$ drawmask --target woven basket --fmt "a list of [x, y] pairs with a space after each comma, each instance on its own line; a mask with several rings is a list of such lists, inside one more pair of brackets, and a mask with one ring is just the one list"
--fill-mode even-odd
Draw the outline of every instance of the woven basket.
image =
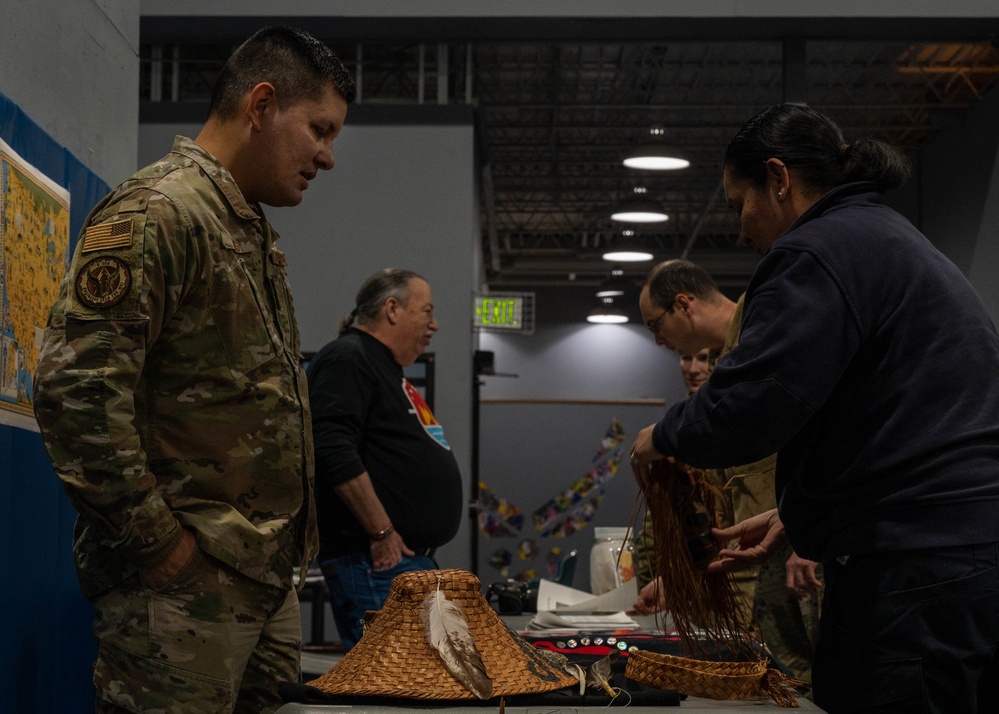
[[637, 650], [629, 656], [625, 675], [636, 682], [662, 689], [670, 689], [692, 696], [724, 700], [769, 697], [783, 707], [798, 707], [796, 697], [789, 688], [802, 684], [767, 666], [766, 660], [730, 662], [726, 661], [708, 661]]
[[401, 574], [393, 580], [387, 602], [366, 627], [362, 638], [327, 673], [308, 684], [332, 695], [386, 696], [436, 700], [476, 699], [475, 695], [449, 673], [432, 647], [428, 644], [420, 610], [426, 596], [439, 587], [449, 599], [460, 605], [488, 675], [493, 681], [493, 697], [552, 691], [577, 684], [577, 680], [554, 666], [530, 644], [510, 630], [486, 601], [478, 579], [472, 573], [461, 570], [427, 570]]

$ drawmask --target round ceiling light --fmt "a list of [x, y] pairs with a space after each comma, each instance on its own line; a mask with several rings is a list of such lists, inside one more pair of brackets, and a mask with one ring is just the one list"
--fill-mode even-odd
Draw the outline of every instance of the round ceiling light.
[[675, 170], [684, 169], [690, 167], [690, 161], [677, 154], [674, 150], [670, 149], [664, 145], [646, 144], [635, 148], [623, 161], [624, 165], [630, 168], [645, 170]]
[[656, 171], [684, 169], [690, 167], [690, 161], [672, 147], [668, 146], [664, 140], [666, 132], [665, 127], [661, 125], [656, 125], [649, 130], [649, 140], [633, 148], [623, 160], [624, 165], [630, 168]]
[[616, 206], [611, 215], [611, 220], [634, 223], [656, 223], [668, 221], [668, 216], [659, 203], [647, 196], [647, 190], [642, 187], [635, 187], [632, 196], [622, 201]]
[[613, 298], [602, 298], [602, 303], [591, 310], [586, 319], [589, 323], [604, 324], [620, 324], [628, 322], [628, 317], [625, 312], [613, 304]]

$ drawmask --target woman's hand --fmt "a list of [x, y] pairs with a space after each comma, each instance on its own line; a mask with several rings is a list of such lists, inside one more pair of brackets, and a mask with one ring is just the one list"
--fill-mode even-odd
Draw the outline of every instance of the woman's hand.
[[816, 570], [819, 564], [814, 561], [806, 560], [793, 552], [786, 562], [786, 586], [800, 598], [807, 594], [814, 589], [822, 587], [822, 583], [816, 575]]
[[719, 543], [725, 543], [734, 540], [738, 541], [734, 548], [724, 548], [720, 550], [718, 559], [710, 563], [706, 568], [708, 573], [727, 572], [744, 569], [763, 563], [787, 543], [783, 525], [778, 516], [776, 508], [745, 520], [731, 527], [722, 529], [712, 529], [712, 534]]

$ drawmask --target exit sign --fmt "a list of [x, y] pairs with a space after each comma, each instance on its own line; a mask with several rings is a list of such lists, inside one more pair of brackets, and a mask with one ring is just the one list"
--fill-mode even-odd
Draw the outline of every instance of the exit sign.
[[476, 329], [510, 332], [534, 333], [534, 293], [490, 293], [476, 296], [473, 315], [473, 324]]

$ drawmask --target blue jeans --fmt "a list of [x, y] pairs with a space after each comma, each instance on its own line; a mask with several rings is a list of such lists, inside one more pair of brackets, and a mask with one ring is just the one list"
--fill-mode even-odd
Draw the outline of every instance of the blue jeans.
[[335, 622], [345, 653], [361, 638], [364, 615], [368, 610], [380, 610], [388, 596], [391, 583], [396, 576], [406, 572], [439, 568], [436, 562], [432, 557], [417, 555], [403, 558], [392, 568], [379, 571], [374, 570], [369, 553], [353, 553], [336, 556], [320, 562], [330, 595], [330, 603]]

